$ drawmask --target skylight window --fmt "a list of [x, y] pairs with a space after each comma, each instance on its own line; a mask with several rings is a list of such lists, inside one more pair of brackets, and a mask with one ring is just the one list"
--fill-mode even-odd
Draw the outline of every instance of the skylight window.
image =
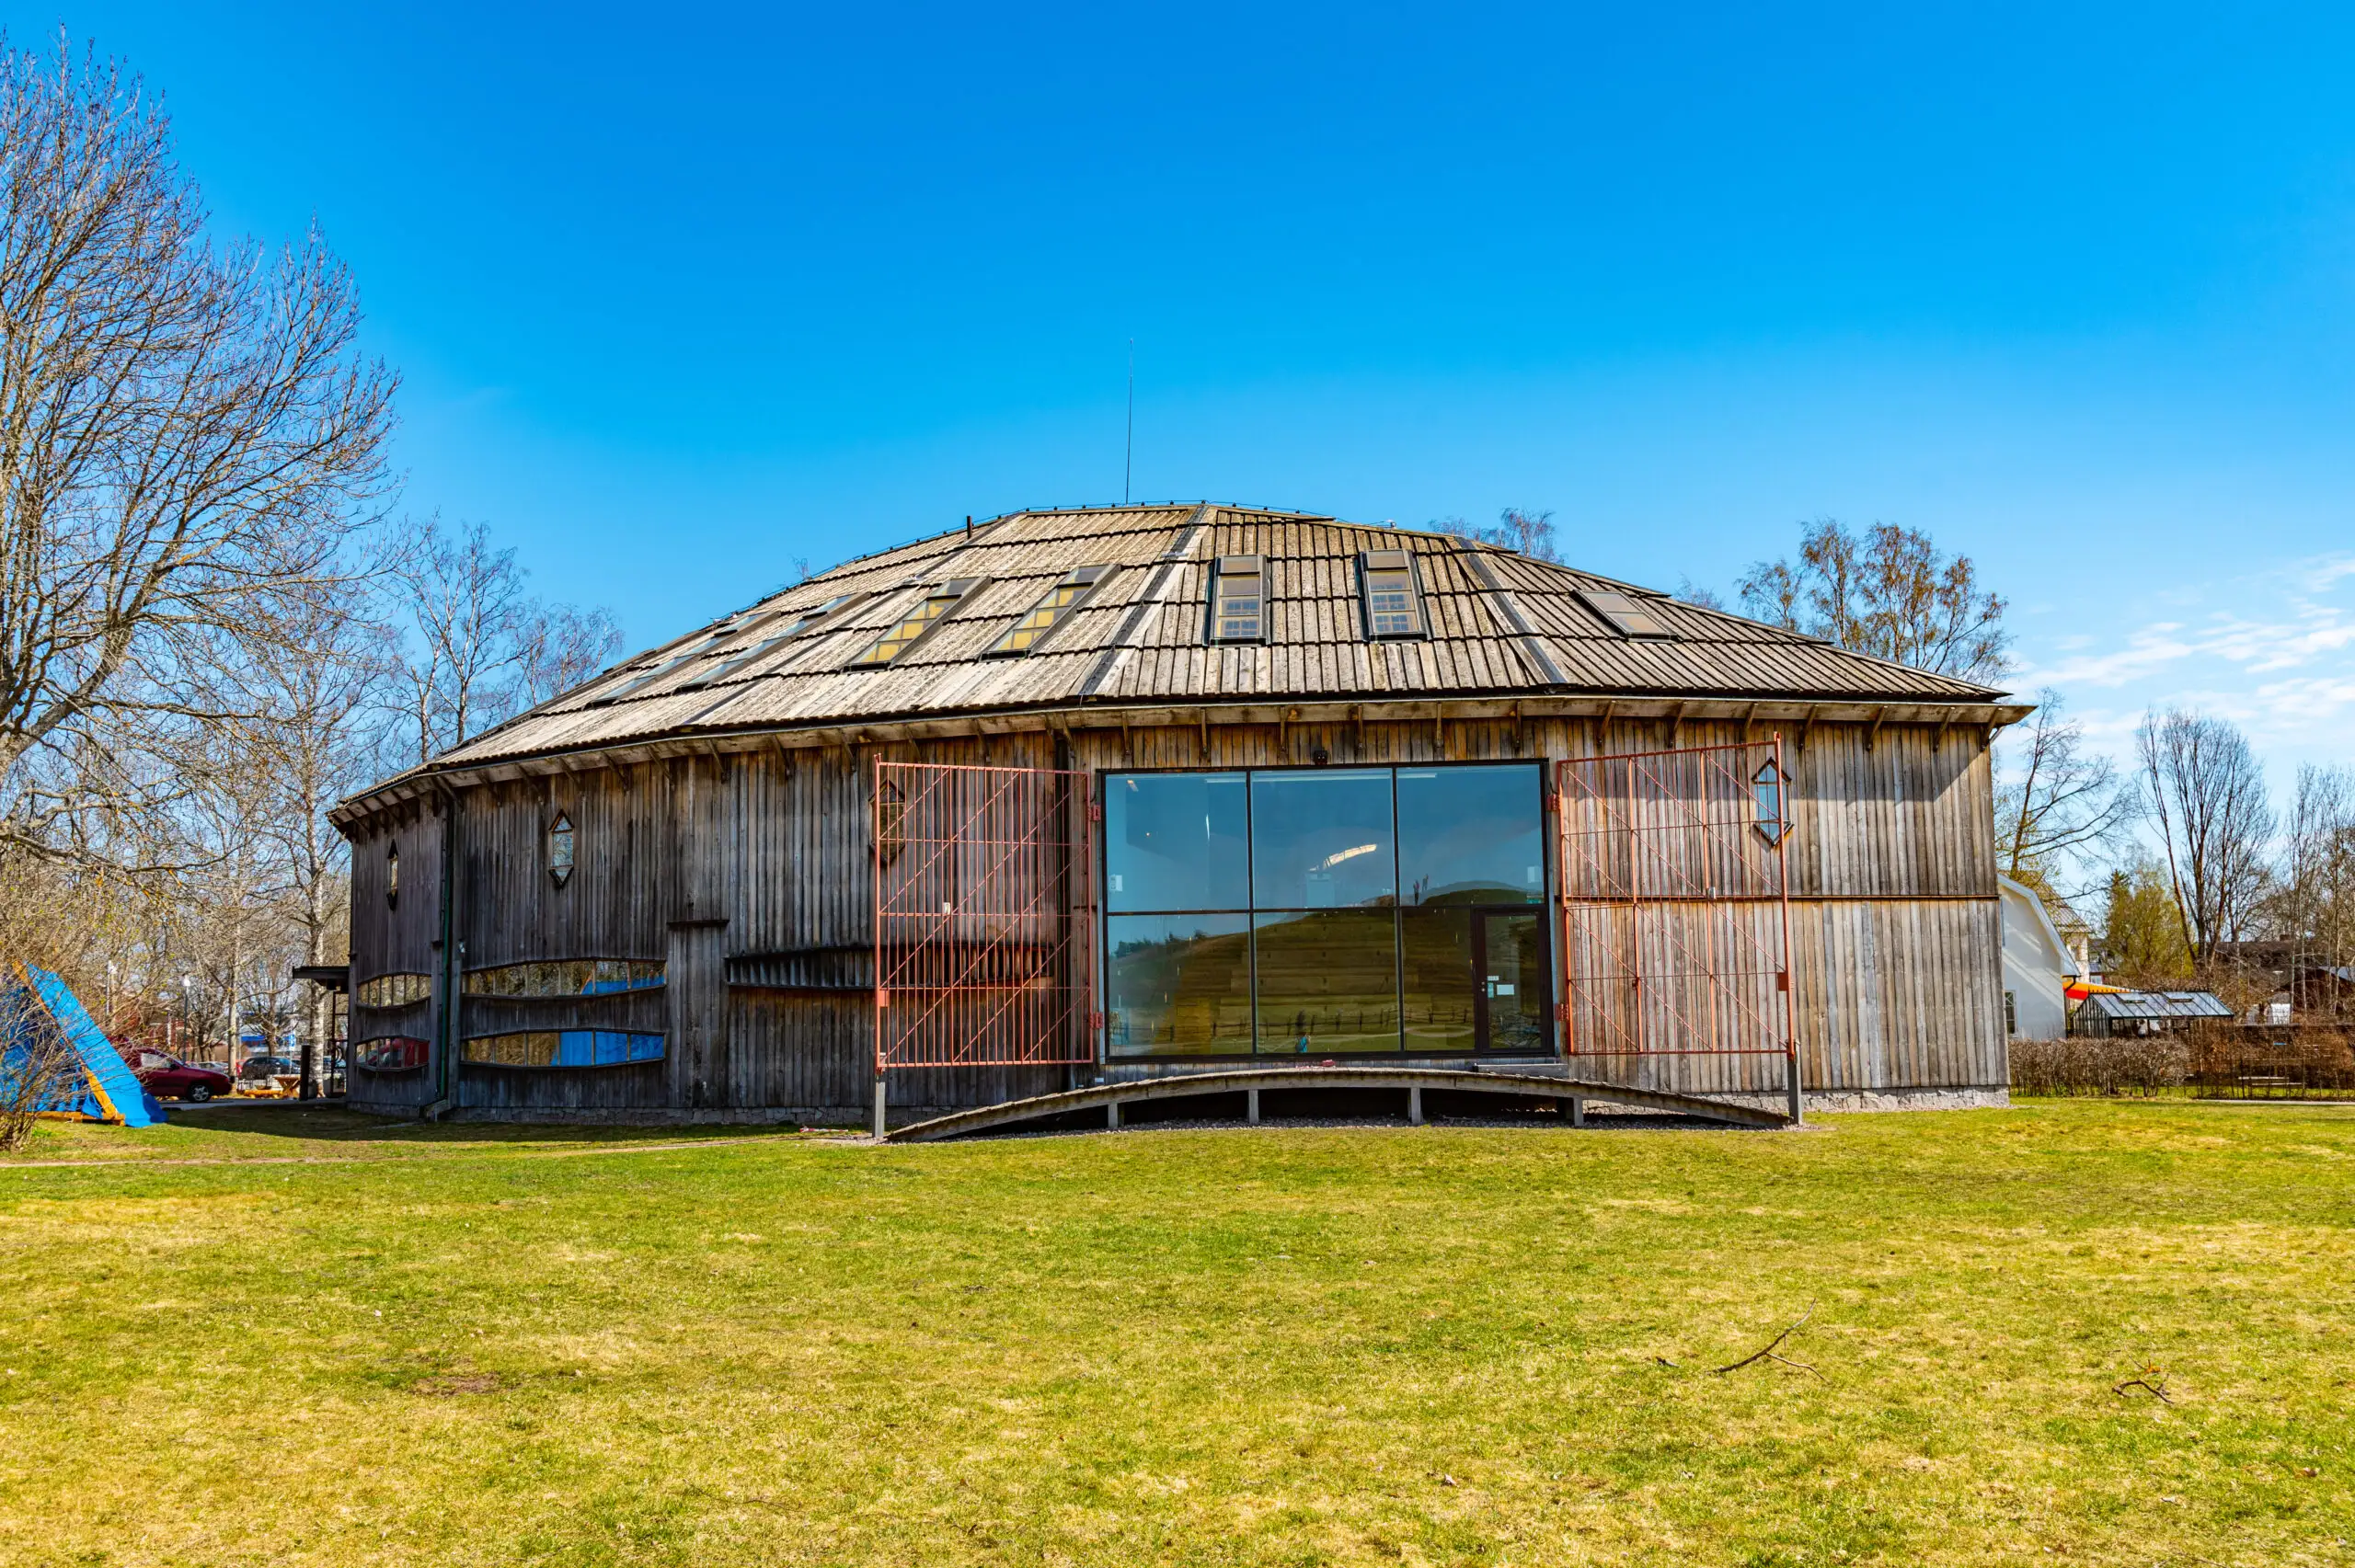
[[1030, 651], [1086, 599], [1110, 572], [1110, 567], [1097, 566], [1075, 568], [1055, 583], [1042, 599], [989, 649], [992, 655], [1020, 655]]
[[849, 662], [852, 668], [880, 666], [892, 663], [921, 640], [980, 584], [980, 578], [950, 580], [929, 588], [923, 599], [902, 619]]
[[826, 623], [864, 597], [856, 593], [836, 596], [821, 604], [801, 612], [783, 628], [747, 649], [682, 683], [681, 690], [700, 690], [733, 676], [750, 667], [787, 642]]
[[676, 654], [595, 700], [600, 703], [615, 701], [638, 692], [663, 677], [699, 658], [743, 629], [740, 623], [732, 622], [709, 635], [693, 647]]
[[1675, 633], [1650, 609], [1624, 592], [1584, 589], [1579, 595], [1586, 606], [1623, 636], [1633, 638], [1672, 638]]
[[1407, 551], [1367, 551], [1361, 555], [1361, 596], [1367, 636], [1376, 639], [1423, 636], [1427, 631], [1412, 559]]
[[1217, 557], [1212, 585], [1212, 640], [1215, 642], [1254, 642], [1265, 639], [1265, 559], [1257, 555]]

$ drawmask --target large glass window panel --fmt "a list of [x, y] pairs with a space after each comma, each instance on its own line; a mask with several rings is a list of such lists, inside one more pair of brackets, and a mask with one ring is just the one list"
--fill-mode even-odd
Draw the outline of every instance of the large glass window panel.
[[1396, 916], [1390, 910], [1336, 910], [1254, 916], [1259, 1052], [1263, 1054], [1327, 1055], [1397, 1051], [1400, 1046], [1396, 978]]
[[1397, 776], [1398, 858], [1404, 901], [1412, 906], [1543, 902], [1545, 861], [1540, 770], [1532, 764], [1398, 770]]
[[1544, 922], [1539, 913], [1488, 913], [1480, 914], [1482, 977], [1486, 1015], [1482, 1049], [1526, 1054], [1540, 1053], [1551, 1048], [1547, 1014], [1548, 993]]
[[1402, 1005], [1406, 1049], [1411, 1054], [1464, 1052], [1476, 1049], [1476, 1008], [1483, 983], [1474, 956], [1473, 913], [1468, 910], [1439, 908], [1404, 910], [1401, 917]]
[[1252, 1049], [1249, 916], [1214, 914], [1116, 916], [1108, 918], [1107, 1032], [1109, 1052], [1114, 1057], [1246, 1054]]
[[1386, 906], [1395, 901], [1396, 876], [1391, 770], [1380, 769], [1256, 773], [1251, 777], [1252, 903], [1258, 909], [1338, 909]]
[[1114, 774], [1108, 777], [1106, 787], [1107, 888], [1109, 909], [1114, 911], [1242, 910], [1249, 907], [1246, 774], [1233, 773]]

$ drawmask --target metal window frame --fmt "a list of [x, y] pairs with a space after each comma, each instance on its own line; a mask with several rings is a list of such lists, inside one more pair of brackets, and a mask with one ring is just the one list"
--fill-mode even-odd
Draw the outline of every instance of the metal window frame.
[[[1251, 779], [1264, 773], [1315, 775], [1331, 772], [1317, 766], [1239, 764], [1226, 767], [1176, 766], [1109, 768], [1097, 773], [1098, 802], [1107, 800], [1114, 781], [1132, 777], [1238, 775], [1245, 781], [1245, 905], [1242, 909], [1113, 910], [1109, 887], [1111, 843], [1108, 808], [1095, 843], [1098, 916], [1095, 960], [1102, 1060], [1149, 1063], [1262, 1062], [1292, 1053], [1259, 1049], [1258, 918], [1262, 915], [1325, 912], [1303, 906], [1258, 905], [1253, 878]], [[1246, 924], [1253, 1049], [1242, 1052], [1179, 1052], [1109, 1054], [1112, 920], [1123, 918], [1163, 918], [1206, 914], [1242, 915]], [[1384, 1058], [1483, 1060], [1527, 1059], [1528, 1052], [1478, 1048], [1410, 1051], [1406, 1045], [1404, 920], [1412, 913], [1462, 909], [1475, 917], [1502, 913], [1536, 916], [1546, 937], [1542, 978], [1545, 996], [1557, 997], [1562, 965], [1554, 948], [1558, 933], [1552, 914], [1555, 850], [1542, 843], [1541, 897], [1528, 903], [1438, 906], [1407, 905], [1395, 887], [1387, 910], [1393, 915], [1400, 1013], [1398, 1050], [1341, 1053], [1355, 1062], [1378, 1063]], [[1398, 854], [1397, 780], [1400, 773], [1499, 768], [1530, 770], [1537, 795], [1540, 840], [1556, 831], [1547, 822], [1553, 766], [1544, 758], [1366, 762], [1359, 768], [1390, 774], [1392, 784], [1392, 854]], [[1560, 1047], [1550, 1039], [1542, 1055], [1558, 1059]]]
[[[1272, 610], [1269, 560], [1264, 554], [1221, 555], [1212, 558], [1206, 602], [1205, 641], [1209, 644], [1239, 646], [1264, 645], [1269, 641]], [[1220, 635], [1220, 620], [1221, 583], [1228, 577], [1255, 576], [1258, 585], [1258, 632], [1251, 636]], [[1228, 562], [1256, 562], [1253, 569], [1228, 571]]]
[[[1117, 573], [1115, 565], [1091, 565], [1074, 567], [1050, 584], [1046, 591], [1021, 613], [984, 653], [985, 658], [1021, 658], [1035, 653], [1101, 591], [1104, 585]], [[1073, 584], [1077, 578], [1083, 590], [1059, 611], [1027, 646], [1018, 649], [1006, 647], [1007, 642], [1063, 589]]]
[[[1580, 588], [1573, 591], [1580, 603], [1610, 631], [1625, 641], [1677, 641], [1679, 636], [1660, 617], [1634, 596], [1623, 590]], [[1625, 624], [1619, 612], [1605, 606], [1604, 600], [1615, 600], [1625, 602], [1631, 610], [1650, 619], [1660, 629], [1652, 631], [1638, 631]]]
[[[1431, 634], [1427, 598], [1420, 584], [1419, 566], [1414, 552], [1403, 549], [1386, 550], [1365, 549], [1358, 554], [1358, 583], [1361, 632], [1367, 641], [1391, 642], [1429, 639]], [[1374, 613], [1371, 603], [1372, 576], [1374, 571], [1401, 570], [1406, 576], [1414, 627], [1407, 632], [1378, 632], [1374, 625]], [[1377, 565], [1375, 557], [1396, 557], [1396, 565], [1386, 559]]]
[[[892, 617], [875, 637], [862, 647], [842, 668], [847, 670], [892, 668], [934, 636], [940, 627], [949, 623], [965, 604], [989, 582], [988, 578], [975, 577], [946, 579], [919, 586], [917, 598]], [[919, 608], [936, 600], [948, 600], [946, 607], [887, 659], [874, 659], [869, 657], [905, 625]]]

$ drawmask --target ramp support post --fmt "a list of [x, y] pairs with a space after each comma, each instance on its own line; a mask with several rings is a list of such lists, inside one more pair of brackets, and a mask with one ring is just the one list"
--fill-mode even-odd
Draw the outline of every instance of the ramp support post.
[[1260, 1093], [1257, 1088], [1246, 1091], [1246, 1120], [1249, 1125], [1258, 1125], [1260, 1121]]
[[886, 1077], [879, 1070], [874, 1084], [873, 1118], [873, 1136], [879, 1140], [886, 1137]]
[[1568, 1102], [1571, 1122], [1574, 1127], [1583, 1127], [1586, 1124], [1584, 1096], [1573, 1095], [1568, 1097]]
[[1122, 1125], [1120, 1104], [1116, 1101], [1108, 1104], [1106, 1107], [1106, 1123], [1108, 1130], [1119, 1130]]
[[1412, 1084], [1408, 1090], [1408, 1119], [1411, 1125], [1419, 1126], [1424, 1124], [1421, 1086]]
[[1786, 1075], [1787, 1110], [1791, 1125], [1795, 1127], [1803, 1123], [1802, 1096], [1798, 1060], [1794, 1051], [1786, 1056]]

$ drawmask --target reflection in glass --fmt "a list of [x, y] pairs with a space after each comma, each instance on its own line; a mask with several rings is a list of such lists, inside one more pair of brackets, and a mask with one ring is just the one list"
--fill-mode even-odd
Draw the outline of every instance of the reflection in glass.
[[1476, 1048], [1476, 1008], [1481, 984], [1473, 956], [1473, 912], [1459, 908], [1404, 910], [1401, 924], [1405, 1048], [1412, 1052], [1460, 1052]]
[[1312, 1055], [1398, 1050], [1400, 1047], [1397, 991], [1396, 915], [1388, 910], [1334, 910], [1256, 916], [1256, 967], [1260, 1052]]
[[1524, 1053], [1545, 1051], [1551, 1044], [1545, 1012], [1548, 989], [1545, 958], [1545, 937], [1540, 915], [1534, 913], [1490, 913], [1482, 915], [1483, 982], [1487, 1016], [1482, 1049]]
[[1540, 770], [1529, 764], [1398, 771], [1397, 779], [1399, 874], [1407, 904], [1537, 903], [1545, 897]]
[[1396, 874], [1391, 772], [1384, 769], [1253, 773], [1251, 780], [1252, 902], [1259, 909], [1334, 909], [1386, 905], [1394, 900]]
[[662, 1059], [665, 1038], [660, 1035], [602, 1030], [571, 1029], [559, 1031], [523, 1031], [469, 1037], [465, 1041], [465, 1060], [476, 1064], [536, 1067], [584, 1067], [619, 1065]]
[[1106, 784], [1108, 905], [1113, 910], [1240, 910], [1249, 906], [1244, 773], [1111, 774]]
[[1107, 990], [1108, 1047], [1110, 1056], [1247, 1054], [1252, 1048], [1249, 932], [1247, 914], [1112, 916], [1106, 921], [1109, 953]]
[[352, 1003], [362, 1007], [382, 1008], [402, 1007], [427, 1001], [431, 993], [431, 979], [426, 974], [406, 972], [377, 976], [354, 987], [351, 995]]
[[392, 1073], [411, 1070], [424, 1066], [428, 1059], [429, 1045], [424, 1039], [412, 1036], [385, 1036], [360, 1041], [350, 1047], [350, 1060], [363, 1070], [381, 1073]]
[[528, 962], [468, 970], [463, 978], [463, 994], [471, 997], [565, 997], [600, 995], [663, 986], [666, 969], [662, 960], [579, 959]]

